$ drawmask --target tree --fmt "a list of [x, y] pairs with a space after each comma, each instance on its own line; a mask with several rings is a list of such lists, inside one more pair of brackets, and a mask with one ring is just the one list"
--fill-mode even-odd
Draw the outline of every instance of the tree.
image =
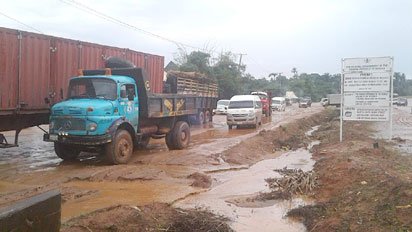
[[209, 58], [210, 60], [210, 54], [199, 51], [194, 51], [182, 59], [183, 58], [179, 59], [182, 61], [186, 61], [184, 63], [180, 63], [180, 68], [178, 68], [182, 71], [191, 72], [193, 71], [203, 73], [207, 75], [211, 74]]
[[291, 71], [293, 73], [293, 77], [295, 78], [298, 77], [298, 71], [296, 67], [293, 67]]

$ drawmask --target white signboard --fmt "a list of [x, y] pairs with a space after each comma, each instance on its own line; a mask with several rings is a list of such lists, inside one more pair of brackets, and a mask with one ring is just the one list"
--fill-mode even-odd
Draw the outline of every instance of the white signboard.
[[348, 58], [342, 60], [342, 87], [341, 91], [342, 97], [340, 125], [340, 141], [342, 141], [343, 135], [343, 120], [356, 121], [389, 121], [390, 131], [389, 137], [392, 138], [392, 119], [391, 115], [392, 111], [391, 104], [391, 93], [393, 90], [393, 82], [392, 78], [393, 74], [393, 57], [366, 57], [364, 58]]
[[344, 74], [344, 92], [359, 91], [390, 91], [390, 81], [391, 73], [373, 73], [367, 72], [369, 73], [354, 73]]
[[362, 107], [344, 107], [343, 112], [343, 119], [351, 121], [351, 120], [356, 121], [387, 121], [389, 117], [389, 107], [376, 107], [370, 108]]
[[389, 92], [345, 92], [344, 95], [344, 102], [345, 106], [358, 107], [368, 106], [369, 107], [375, 106], [380, 107], [378, 106], [388, 107], [389, 105], [390, 96]]
[[343, 72], [344, 74], [351, 73], [358, 73], [367, 72], [372, 73], [376, 72], [380, 73], [385, 72], [391, 73], [392, 72], [393, 60], [391, 57], [374, 57], [370, 58], [351, 58], [343, 59]]

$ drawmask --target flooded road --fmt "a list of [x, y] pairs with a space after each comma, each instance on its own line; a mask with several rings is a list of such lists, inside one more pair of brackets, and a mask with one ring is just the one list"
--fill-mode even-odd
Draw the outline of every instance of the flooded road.
[[[294, 198], [291, 200], [283, 200], [268, 202], [252, 202], [246, 199], [268, 190], [265, 179], [268, 178], [280, 177], [280, 174], [274, 171], [276, 169], [281, 169], [285, 167], [293, 169], [301, 169], [304, 171], [311, 171], [315, 162], [311, 157], [310, 148], [314, 145], [320, 142], [315, 140], [307, 149], [299, 149], [295, 151], [287, 152], [276, 158], [261, 161], [244, 170], [223, 172], [212, 175], [216, 183], [214, 187], [209, 191], [192, 196], [176, 203], [176, 206], [193, 208], [196, 207], [207, 207], [212, 210], [228, 217], [233, 221], [232, 228], [238, 231], [305, 231], [305, 227], [300, 223], [285, 218], [286, 213], [291, 209], [308, 204], [302, 198]], [[240, 205], [236, 202], [242, 202]], [[241, 204], [247, 203], [245, 206]]]
[[[405, 155], [412, 154], [412, 110], [411, 106], [393, 106], [393, 123], [392, 138], [395, 138], [399, 142], [397, 146]], [[389, 122], [378, 122], [374, 124], [377, 131], [375, 135], [379, 138], [387, 139], [389, 135]], [[412, 98], [408, 99], [409, 104], [412, 104]]]
[[[225, 115], [215, 115], [211, 124], [191, 127], [192, 141], [188, 149], [169, 151], [163, 139], [151, 140], [147, 150], [139, 150], [134, 152], [134, 156], [129, 164], [112, 166], [106, 165], [97, 154], [82, 154], [80, 161], [72, 162], [64, 162], [55, 156], [52, 144], [42, 142], [42, 132], [37, 128], [29, 128], [21, 132], [19, 147], [0, 150], [0, 206], [49, 189], [57, 188], [61, 190], [63, 199], [62, 212], [63, 221], [84, 213], [115, 204], [126, 204], [141, 205], [153, 202], [161, 202], [192, 205], [203, 203], [216, 204], [212, 201], [193, 199], [189, 196], [199, 196], [203, 194], [211, 194], [205, 199], [211, 199], [215, 196], [217, 200], [221, 201], [220, 195], [212, 195], [214, 192], [225, 193], [225, 197], [231, 195], [232, 187], [239, 180], [240, 194], [252, 194], [265, 189], [264, 179], [276, 174], [273, 170], [278, 165], [284, 167], [285, 163], [292, 166], [310, 167], [310, 160], [306, 159], [303, 154], [294, 155], [289, 153], [278, 159], [265, 160], [250, 167], [246, 164], [230, 164], [221, 159], [219, 154], [256, 135], [262, 130], [272, 129], [289, 122], [318, 113], [323, 109], [319, 104], [314, 104], [309, 108], [298, 109], [297, 105], [287, 108], [285, 112], [274, 112], [270, 120], [265, 118], [264, 124], [257, 129], [238, 129], [228, 130]], [[264, 208], [251, 210], [258, 215], [265, 215], [270, 212], [273, 216], [281, 221], [285, 210], [297, 204], [303, 204], [301, 200], [296, 199], [291, 202], [287, 202]], [[213, 181], [211, 189], [191, 186], [194, 181], [187, 177], [196, 172], [205, 173], [212, 176]], [[286, 228], [291, 225], [294, 230], [301, 230], [302, 225], [294, 223], [286, 223]], [[239, 208], [243, 213], [236, 216], [248, 215], [251, 209]], [[243, 225], [252, 223], [247, 220], [248, 216], [244, 216]], [[242, 231], [248, 230], [239, 224], [236, 229]], [[233, 176], [244, 176], [237, 180], [233, 180]], [[217, 207], [228, 203], [216, 203]], [[13, 133], [6, 133], [6, 136], [13, 136]], [[272, 156], [281, 155], [276, 153]]]

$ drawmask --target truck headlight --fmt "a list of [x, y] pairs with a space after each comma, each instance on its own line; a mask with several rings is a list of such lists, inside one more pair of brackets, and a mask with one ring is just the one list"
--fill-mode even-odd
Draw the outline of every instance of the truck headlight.
[[97, 128], [97, 124], [95, 123], [89, 123], [87, 129], [89, 131], [95, 131]]
[[255, 116], [255, 112], [251, 112], [247, 115], [250, 117], [254, 117]]

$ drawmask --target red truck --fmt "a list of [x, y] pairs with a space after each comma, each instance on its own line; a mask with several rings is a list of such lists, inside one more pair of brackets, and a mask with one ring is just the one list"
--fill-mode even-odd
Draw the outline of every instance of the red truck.
[[271, 105], [271, 99], [266, 92], [252, 92], [251, 95], [258, 95], [260, 97], [262, 104], [262, 113], [267, 117], [271, 116], [272, 112]]

